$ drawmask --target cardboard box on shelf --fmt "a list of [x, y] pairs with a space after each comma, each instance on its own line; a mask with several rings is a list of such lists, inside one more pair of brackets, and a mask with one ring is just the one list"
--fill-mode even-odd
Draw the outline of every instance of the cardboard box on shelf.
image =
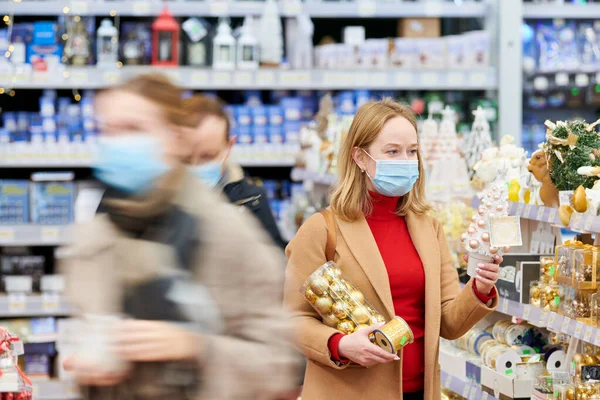
[[441, 36], [441, 23], [439, 18], [405, 18], [398, 21], [398, 37], [423, 38], [433, 38]]

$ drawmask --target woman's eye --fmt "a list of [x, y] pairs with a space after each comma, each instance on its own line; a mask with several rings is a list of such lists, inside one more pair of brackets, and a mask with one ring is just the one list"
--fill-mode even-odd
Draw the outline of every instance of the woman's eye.
[[410, 151], [411, 156], [412, 155], [416, 155], [418, 152], [418, 150], [414, 149]]
[[389, 150], [387, 153], [391, 155], [397, 155], [399, 152], [396, 150]]

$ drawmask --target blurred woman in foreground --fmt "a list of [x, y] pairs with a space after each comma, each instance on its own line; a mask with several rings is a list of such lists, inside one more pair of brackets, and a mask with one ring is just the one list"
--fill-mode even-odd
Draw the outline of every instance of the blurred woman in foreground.
[[69, 360], [68, 365], [85, 389], [82, 393], [90, 399], [244, 399], [271, 398], [292, 386], [296, 358], [287, 343], [287, 321], [280, 308], [282, 256], [251, 220], [223, 202], [178, 163], [188, 150], [179, 137], [181, 128], [189, 123], [181, 106], [181, 93], [164, 78], [153, 76], [142, 76], [97, 95], [97, 110], [101, 129], [99, 161], [94, 170], [96, 177], [108, 186], [95, 221], [81, 227], [64, 266], [68, 281], [68, 294], [83, 316], [81, 350]]

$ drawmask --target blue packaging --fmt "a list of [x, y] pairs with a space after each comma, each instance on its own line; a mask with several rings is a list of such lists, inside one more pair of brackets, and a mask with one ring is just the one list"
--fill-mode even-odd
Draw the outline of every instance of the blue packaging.
[[284, 122], [284, 133], [285, 137], [284, 142], [287, 144], [295, 144], [299, 142], [300, 131], [302, 124], [301, 122]]
[[254, 126], [253, 129], [253, 133], [254, 143], [259, 144], [264, 144], [269, 143], [268, 130], [266, 126]]
[[311, 121], [314, 117], [315, 113], [317, 112], [318, 106], [317, 101], [315, 97], [311, 96], [312, 97], [302, 97], [302, 119], [305, 121]]
[[267, 195], [267, 198], [270, 200], [277, 198], [277, 182], [274, 180], [264, 180], [263, 183], [263, 188], [264, 188]]
[[579, 51], [581, 55], [582, 67], [582, 71], [596, 71], [600, 70], [600, 21], [596, 20], [594, 23], [584, 22], [579, 25], [578, 39], [579, 43]]
[[251, 108], [252, 118], [253, 124], [256, 126], [266, 126], [268, 123], [267, 113], [265, 107], [263, 106], [255, 106]]
[[57, 44], [57, 26], [55, 22], [49, 21], [38, 21], [33, 23], [33, 37], [32, 44], [39, 46], [51, 46]]
[[283, 180], [282, 182], [281, 180], [281, 198], [283, 199], [287, 199], [291, 197], [291, 185], [292, 185], [291, 181], [287, 180]]
[[540, 72], [575, 71], [580, 67], [580, 58], [577, 41], [576, 26], [573, 22], [565, 23], [562, 21], [556, 20], [547, 22], [538, 23], [537, 28], [537, 43], [539, 51], [539, 58], [538, 63]]
[[251, 115], [250, 108], [246, 106], [238, 106], [235, 108], [236, 114], [236, 120], [239, 127], [248, 126], [252, 125], [252, 119]]
[[276, 103], [280, 103], [283, 99], [291, 96], [291, 92], [288, 90], [272, 90], [270, 96], [271, 103], [276, 104]]
[[25, 354], [32, 354], [54, 356], [56, 353], [55, 343], [24, 343]]
[[27, 44], [33, 41], [34, 23], [17, 23], [13, 25], [11, 36], [12, 42], [23, 43]]
[[10, 132], [7, 130], [3, 128], [1, 129], [0, 130], [0, 144], [5, 144], [10, 143]]
[[58, 114], [62, 116], [66, 116], [67, 114], [68, 109], [71, 103], [70, 99], [62, 97], [58, 99]]
[[2, 115], [4, 129], [12, 133], [12, 132], [16, 132], [18, 130], [16, 114], [13, 112], [4, 112]]
[[27, 63], [31, 64], [36, 71], [47, 71], [52, 66], [61, 64], [63, 47], [59, 44], [45, 46], [34, 44], [29, 44], [27, 47], [26, 57]]
[[354, 114], [356, 110], [354, 102], [354, 93], [347, 91], [340, 93], [338, 97], [338, 107], [342, 114]]
[[40, 318], [34, 318], [30, 319], [31, 333], [33, 335], [47, 335], [57, 333], [57, 327], [56, 318], [52, 317], [44, 317]]
[[523, 23], [521, 27], [521, 33], [523, 53], [523, 68], [525, 73], [531, 74], [535, 72], [537, 68], [537, 44], [535, 38], [535, 30], [533, 26], [525, 23]]
[[29, 181], [23, 180], [0, 180], [0, 225], [10, 225], [27, 224], [29, 221], [29, 192], [30, 190]]
[[75, 184], [72, 182], [34, 182], [32, 186], [31, 201], [32, 207], [31, 211], [32, 223], [55, 225], [64, 225], [73, 222], [74, 216], [75, 190]]
[[83, 131], [85, 134], [96, 131], [96, 122], [94, 118], [90, 118], [88, 117], [83, 119], [83, 123], [82, 125]]
[[354, 95], [355, 93], [355, 102], [357, 110], [359, 108], [363, 105], [371, 101], [371, 94], [369, 90], [355, 90]]
[[271, 143], [276, 144], [282, 144], [284, 140], [283, 129], [283, 127], [279, 125], [270, 125], [268, 129], [268, 135]]
[[43, 122], [42, 117], [38, 114], [32, 113], [30, 117], [29, 130], [30, 138], [31, 142], [42, 143], [44, 136], [43, 126]]
[[40, 105], [40, 115], [43, 117], [53, 117], [56, 113], [56, 108], [54, 103], [54, 99], [49, 97], [43, 96], [45, 97], [41, 97], [39, 101]]
[[50, 356], [45, 354], [30, 354], [28, 353], [24, 355], [24, 372], [29, 378], [49, 379], [50, 375], [50, 371], [51, 361]]
[[89, 96], [84, 96], [80, 102], [81, 106], [81, 113], [82, 117], [87, 118], [94, 118], [95, 114], [94, 109], [94, 101], [93, 97]]
[[279, 126], [283, 125], [284, 121], [284, 116], [283, 109], [281, 106], [273, 105], [274, 106], [269, 106], [266, 108], [269, 122], [270, 125], [274, 125]]
[[57, 137], [58, 142], [63, 143], [69, 143], [71, 140], [71, 136], [67, 127], [65, 126], [58, 126]]
[[239, 126], [237, 129], [238, 142], [241, 144], [249, 145], [253, 143], [253, 138], [252, 131], [250, 126]]
[[42, 97], [48, 98], [53, 100], [54, 101], [56, 100], [57, 96], [57, 90], [53, 89], [44, 89], [42, 93]]
[[262, 99], [261, 92], [258, 90], [250, 90], [244, 92], [244, 103], [248, 106], [253, 107], [262, 105]]
[[29, 127], [30, 113], [26, 112], [18, 112], [17, 115], [17, 131], [21, 131], [21, 132], [30, 130], [29, 129]]
[[55, 119], [52, 117], [45, 117], [47, 118], [43, 118], [42, 124], [43, 126], [44, 138], [46, 142], [55, 142], [57, 137], [57, 125]]
[[281, 220], [281, 201], [277, 199], [273, 199], [269, 201], [269, 203], [273, 217], [277, 221]]
[[289, 97], [281, 99], [281, 105], [283, 109], [284, 113], [284, 117], [285, 121], [293, 122], [302, 120], [302, 99], [299, 97]]

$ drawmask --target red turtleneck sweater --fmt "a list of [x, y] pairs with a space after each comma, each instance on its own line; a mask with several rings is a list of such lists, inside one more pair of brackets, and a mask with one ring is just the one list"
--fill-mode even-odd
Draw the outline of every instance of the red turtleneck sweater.
[[[376, 193], [371, 193], [373, 200], [373, 212], [366, 218], [388, 272], [391, 292], [396, 315], [401, 317], [408, 323], [412, 330], [415, 338], [414, 342], [404, 348], [402, 360], [403, 382], [403, 392], [414, 392], [423, 390], [424, 384], [424, 355], [425, 303], [425, 275], [420, 257], [412, 241], [404, 218], [394, 215], [399, 198], [385, 197]], [[338, 334], [329, 339], [329, 347], [333, 359], [340, 361], [346, 361], [339, 356], [338, 349], [342, 334]], [[495, 290], [488, 296], [478, 293], [474, 286], [476, 296], [484, 303], [495, 297]]]

